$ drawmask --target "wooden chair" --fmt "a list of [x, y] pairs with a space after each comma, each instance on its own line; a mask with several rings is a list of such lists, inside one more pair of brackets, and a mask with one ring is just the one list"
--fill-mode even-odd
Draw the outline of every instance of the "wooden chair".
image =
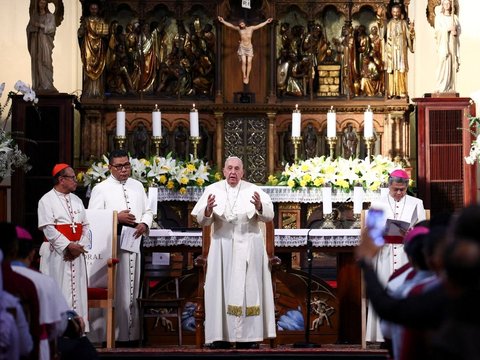
[[[89, 219], [90, 227], [93, 234], [93, 241], [101, 241], [106, 239], [96, 239], [100, 237], [105, 237], [111, 239], [111, 256], [106, 259], [107, 279], [106, 287], [88, 287], [88, 309], [101, 308], [106, 310], [106, 342], [107, 348], [115, 348], [115, 304], [116, 266], [119, 262], [117, 255], [117, 212], [108, 210], [87, 210], [87, 216]], [[98, 236], [95, 235], [96, 231], [95, 226], [98, 226]], [[89, 274], [91, 280], [92, 274]]]
[[174, 324], [167, 318], [176, 318], [176, 324], [179, 345], [183, 345], [182, 334], [182, 309], [185, 299], [180, 296], [180, 279], [182, 275], [183, 265], [183, 255], [180, 253], [160, 253], [152, 252], [144, 255], [143, 264], [143, 275], [141, 291], [141, 296], [137, 299], [140, 311], [140, 335], [141, 344], [146, 343], [146, 318], [155, 318], [157, 322], [161, 320], [162, 324], [170, 331], [174, 331]]
[[[205, 318], [204, 295], [204, 289], [207, 266], [207, 261], [211, 239], [211, 234], [213, 230], [213, 225], [208, 226], [204, 226], [202, 230], [202, 253], [194, 260], [194, 264], [198, 269], [197, 309], [195, 313], [196, 335], [195, 341], [196, 345], [196, 348], [202, 348], [205, 337], [204, 324]], [[276, 282], [275, 271], [281, 266], [281, 259], [274, 254], [275, 245], [274, 242], [274, 222], [272, 221], [266, 223], [260, 223], [266, 225], [261, 227], [265, 237], [265, 242], [266, 250], [272, 275], [272, 283], [274, 298], [275, 301], [276, 297]], [[275, 339], [270, 339], [270, 345], [272, 348], [276, 346]], [[276, 310], [274, 314], [278, 314]]]

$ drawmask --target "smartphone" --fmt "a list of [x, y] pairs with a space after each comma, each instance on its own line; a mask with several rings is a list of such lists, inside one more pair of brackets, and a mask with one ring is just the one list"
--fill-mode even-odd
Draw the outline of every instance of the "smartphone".
[[369, 235], [375, 244], [375, 245], [380, 247], [385, 244], [384, 237], [383, 238], [385, 228], [386, 218], [385, 211], [380, 208], [369, 208], [366, 218], [366, 224], [368, 231]]

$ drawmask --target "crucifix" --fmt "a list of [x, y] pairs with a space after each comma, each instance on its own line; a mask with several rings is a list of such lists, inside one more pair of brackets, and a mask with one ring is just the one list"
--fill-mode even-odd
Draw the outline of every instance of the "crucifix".
[[75, 235], [77, 226], [75, 223], [71, 223], [70, 226], [72, 230], [72, 234], [73, 232]]

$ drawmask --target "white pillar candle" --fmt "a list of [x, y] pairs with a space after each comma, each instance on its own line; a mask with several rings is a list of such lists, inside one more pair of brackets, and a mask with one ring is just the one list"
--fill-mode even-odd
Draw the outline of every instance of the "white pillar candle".
[[380, 190], [380, 195], [381, 197], [385, 197], [387, 196], [389, 192], [389, 188], [387, 187], [381, 187]]
[[161, 126], [161, 113], [159, 109], [158, 110], [158, 106], [156, 103], [155, 108], [152, 112], [152, 135], [155, 137], [160, 137], [162, 133]]
[[332, 106], [330, 110], [327, 113], [327, 137], [330, 138], [336, 137], [336, 114]]
[[326, 187], [322, 187], [322, 196], [323, 214], [326, 215], [332, 213], [332, 190], [330, 186], [324, 186]]
[[301, 114], [299, 110], [298, 109], [298, 104], [296, 104], [296, 109], [293, 111], [292, 116], [292, 137], [300, 137], [301, 127]]
[[121, 104], [120, 105], [116, 114], [116, 136], [118, 137], [123, 136], [121, 137], [125, 136], [125, 112]]
[[152, 211], [154, 215], [154, 217], [157, 213], [158, 207], [158, 188], [156, 187], [149, 187], [148, 192], [148, 199], [149, 207]]
[[193, 104], [193, 107], [190, 112], [190, 136], [193, 137], [199, 137], [199, 117], [197, 109], [195, 108], [195, 104]]
[[360, 186], [355, 186], [353, 192], [353, 210], [354, 214], [360, 214], [363, 208], [364, 191], [362, 187]]
[[364, 113], [364, 137], [367, 138], [372, 138], [373, 136], [373, 113], [369, 105], [367, 109]]

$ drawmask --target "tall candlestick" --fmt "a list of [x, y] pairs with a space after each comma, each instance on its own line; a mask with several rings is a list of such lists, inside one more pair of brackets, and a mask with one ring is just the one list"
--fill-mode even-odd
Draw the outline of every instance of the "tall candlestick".
[[336, 114], [332, 106], [330, 110], [328, 111], [327, 116], [327, 137], [330, 138], [336, 137]]
[[292, 114], [292, 137], [300, 137], [301, 127], [301, 114], [299, 109], [298, 108], [298, 104], [296, 104], [296, 107]]
[[159, 109], [157, 104], [155, 104], [155, 108], [152, 112], [152, 133], [153, 137], [159, 137], [162, 135], [161, 124], [161, 113]]
[[116, 136], [119, 137], [124, 137], [125, 135], [125, 112], [121, 104], [117, 110], [116, 117]]
[[368, 105], [368, 107], [364, 113], [364, 137], [367, 138], [373, 138], [373, 113], [370, 107], [370, 105]]
[[190, 136], [193, 137], [198, 137], [199, 135], [199, 117], [197, 109], [195, 108], [195, 104], [193, 104], [193, 108], [190, 111]]

